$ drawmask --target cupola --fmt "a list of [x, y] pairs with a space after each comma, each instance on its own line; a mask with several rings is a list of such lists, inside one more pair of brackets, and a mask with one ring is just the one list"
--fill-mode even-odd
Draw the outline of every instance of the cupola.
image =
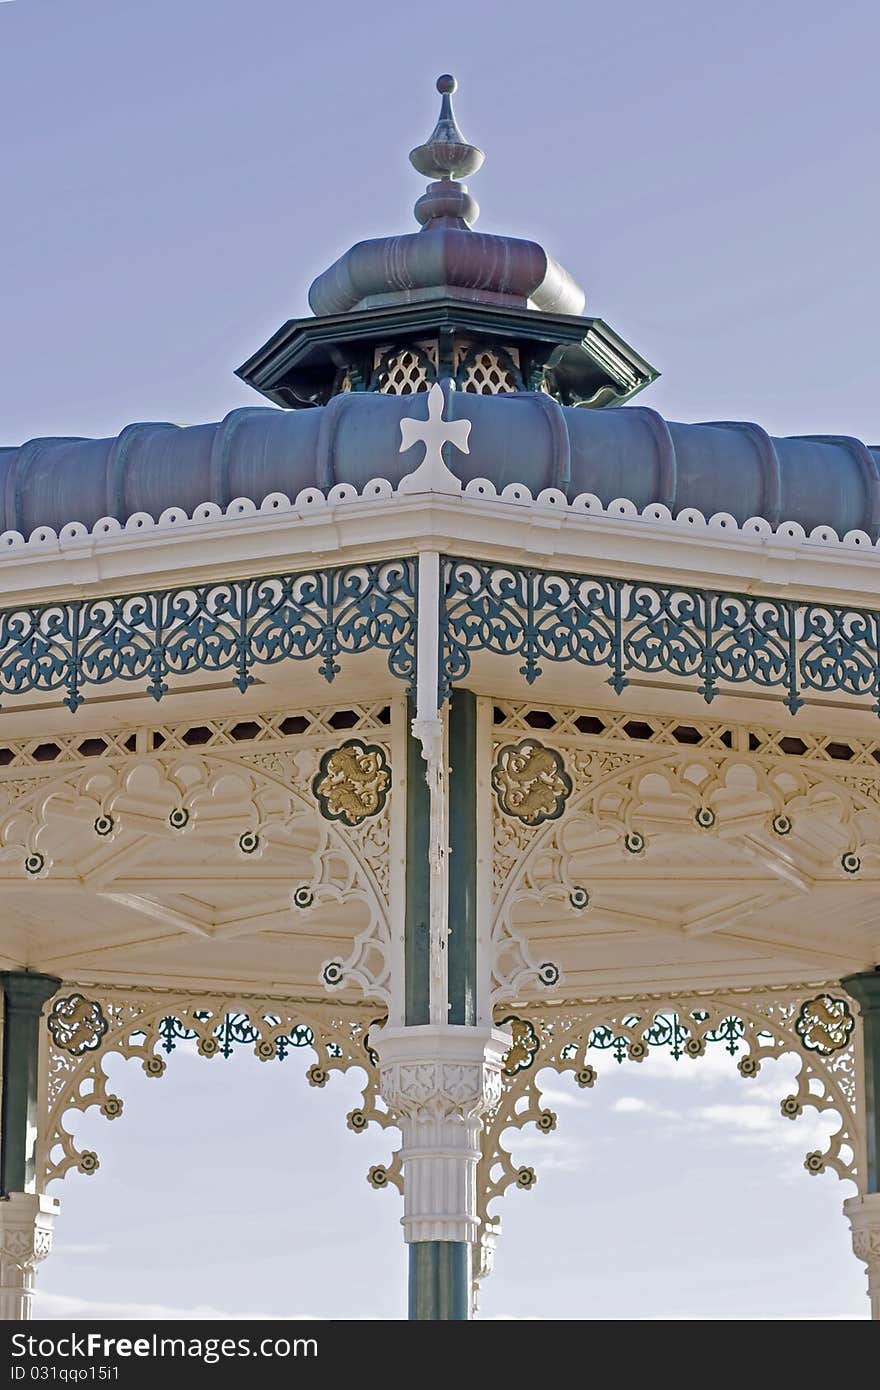
[[314, 317], [288, 321], [237, 370], [240, 377], [275, 404], [296, 408], [324, 405], [332, 396], [349, 391], [403, 395], [427, 391], [435, 381], [447, 381], [463, 392], [488, 395], [541, 390], [562, 404], [594, 407], [616, 405], [629, 399], [654, 379], [658, 372], [601, 319], [584, 316], [586, 295], [575, 279], [536, 242], [473, 231], [480, 208], [463, 180], [479, 172], [484, 152], [464, 139], [452, 106], [456, 80], [445, 74], [436, 81], [442, 104], [437, 124], [426, 141], [411, 151], [410, 162], [430, 183], [413, 208], [418, 232], [361, 241], [350, 248], [312, 283], [308, 298]]

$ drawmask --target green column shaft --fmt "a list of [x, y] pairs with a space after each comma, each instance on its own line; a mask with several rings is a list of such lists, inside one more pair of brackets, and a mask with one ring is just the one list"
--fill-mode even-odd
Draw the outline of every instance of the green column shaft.
[[841, 982], [844, 988], [859, 1003], [863, 1027], [864, 1069], [864, 1091], [866, 1115], [867, 1163], [867, 1191], [872, 1192], [880, 1191], [880, 966], [873, 970], [846, 977]]
[[409, 1320], [468, 1320], [470, 1311], [471, 1263], [471, 1248], [466, 1242], [424, 1241], [409, 1245]]
[[450, 935], [448, 949], [449, 1003], [449, 1023], [475, 1026], [477, 1019], [476, 961], [477, 947], [477, 877], [476, 854], [477, 815], [477, 702], [474, 693], [456, 689], [451, 694], [448, 737], [449, 767], [449, 841], [450, 847], [448, 901]]
[[2, 1109], [0, 1113], [0, 1191], [2, 1195], [33, 1190], [35, 1179], [35, 1158], [39, 1097], [39, 1040], [41, 1011], [44, 1004], [59, 988], [60, 979], [42, 974], [22, 971], [0, 973], [4, 999], [2, 1066]]
[[430, 995], [430, 878], [429, 857], [430, 806], [425, 764], [419, 743], [412, 735], [410, 725], [415, 712], [413, 702], [409, 700], [407, 714], [407, 762], [406, 769], [407, 791], [406, 839], [405, 976], [405, 1025], [416, 1025], [429, 1023]]

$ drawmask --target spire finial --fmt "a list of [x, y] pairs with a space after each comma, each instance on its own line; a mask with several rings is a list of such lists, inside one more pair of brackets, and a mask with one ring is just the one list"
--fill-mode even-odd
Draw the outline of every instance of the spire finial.
[[455, 78], [447, 73], [437, 78], [436, 88], [441, 95], [441, 108], [437, 124], [426, 142], [411, 151], [409, 158], [416, 170], [433, 181], [427, 191], [417, 202], [414, 209], [416, 218], [423, 226], [439, 221], [449, 224], [471, 226], [479, 214], [479, 206], [459, 180], [478, 171], [485, 158], [483, 151], [467, 142], [457, 125], [451, 99], [458, 87]]

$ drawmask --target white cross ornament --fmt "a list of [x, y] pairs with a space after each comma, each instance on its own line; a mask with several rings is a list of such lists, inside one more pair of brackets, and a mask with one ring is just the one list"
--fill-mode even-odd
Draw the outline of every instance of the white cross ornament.
[[471, 427], [471, 421], [444, 421], [442, 417], [446, 404], [441, 386], [435, 382], [428, 393], [428, 420], [406, 418], [400, 421], [401, 437], [400, 453], [420, 442], [425, 444], [425, 456], [418, 468], [401, 479], [398, 489], [399, 493], [433, 492], [438, 493], [461, 493], [462, 484], [445, 463], [442, 453], [443, 445], [448, 442], [465, 454], [469, 452], [468, 439]]

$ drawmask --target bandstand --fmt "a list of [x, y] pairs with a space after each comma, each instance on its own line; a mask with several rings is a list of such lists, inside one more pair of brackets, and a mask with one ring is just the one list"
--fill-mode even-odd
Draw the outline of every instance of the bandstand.
[[332, 1106], [334, 1071], [358, 1068], [363, 1102], [339, 1124], [388, 1127], [389, 1159], [367, 1175], [409, 1244], [411, 1318], [468, 1319], [496, 1251], [503, 1193], [535, 1186], [541, 1171], [517, 1162], [517, 1131], [535, 1125], [551, 1147], [557, 1118], [542, 1102], [540, 1078], [548, 1068], [588, 1091], [611, 1064], [636, 1065], [658, 1048], [695, 1067], [708, 1048], [728, 1049], [747, 1087], [766, 1059], [797, 1055], [796, 1087], [779, 1097], [781, 1125], [812, 1109], [835, 1117], [827, 1145], [804, 1156], [806, 1173], [844, 1178], [855, 1254], [866, 1263], [873, 1316], [880, 1319], [880, 576], [880, 451], [846, 437], [772, 438], [755, 423], [674, 424], [633, 400], [657, 372], [602, 319], [587, 317], [579, 284], [536, 243], [472, 231], [479, 209], [464, 183], [484, 160], [456, 126], [450, 77], [440, 78], [441, 118], [410, 159], [429, 185], [414, 207], [420, 231], [356, 244], [311, 285], [311, 317], [287, 322], [238, 371], [266, 401], [204, 425], [131, 424], [115, 439], [38, 438], [0, 452], [0, 950], [3, 971], [0, 1310], [7, 1320], [30, 1316], [36, 1264], [50, 1253], [61, 1181], [77, 1171], [100, 1183], [99, 1154], [78, 1144], [71, 1115], [86, 1111], [126, 1124], [103, 1063], [117, 1053], [160, 1082], [184, 1042], [216, 1071], [233, 1048], [250, 1049], [258, 1065], [303, 1065]]

